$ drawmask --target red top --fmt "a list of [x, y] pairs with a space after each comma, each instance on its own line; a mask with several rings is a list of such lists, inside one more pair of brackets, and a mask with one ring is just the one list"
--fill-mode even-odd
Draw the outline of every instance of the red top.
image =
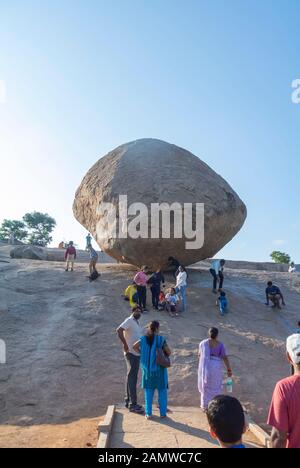
[[76, 250], [74, 246], [69, 246], [66, 250], [65, 255], [65, 259], [67, 259], [68, 254], [73, 255], [74, 255], [74, 258], [76, 258]]
[[288, 433], [287, 440], [287, 448], [300, 448], [300, 375], [295, 375], [290, 377], [289, 377], [282, 380], [277, 383], [274, 391], [269, 413], [268, 424], [280, 431]]

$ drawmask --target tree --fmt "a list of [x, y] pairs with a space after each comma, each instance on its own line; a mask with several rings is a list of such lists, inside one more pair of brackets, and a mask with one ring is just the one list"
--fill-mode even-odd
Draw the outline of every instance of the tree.
[[50, 235], [56, 225], [56, 221], [51, 217], [47, 214], [42, 213], [34, 211], [35, 212], [24, 214], [23, 220], [26, 224], [30, 231], [28, 241], [29, 239], [29, 243], [36, 245], [43, 246], [43, 247], [47, 245], [52, 241], [52, 237]]
[[271, 256], [272, 260], [276, 263], [278, 263], [289, 264], [291, 260], [291, 257], [287, 254], [283, 252], [277, 251], [273, 251], [270, 256]]
[[14, 237], [15, 239], [20, 241], [25, 240], [28, 234], [25, 223], [21, 221], [4, 219], [0, 227], [0, 239], [3, 240], [8, 240], [10, 237], [10, 235], [13, 231]]

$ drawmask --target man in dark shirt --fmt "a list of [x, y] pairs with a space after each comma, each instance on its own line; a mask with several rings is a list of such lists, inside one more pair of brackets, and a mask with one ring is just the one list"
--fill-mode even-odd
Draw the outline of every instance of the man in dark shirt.
[[154, 274], [153, 273], [147, 282], [147, 283], [151, 285], [152, 300], [152, 304], [154, 308], [158, 310], [159, 297], [161, 290], [161, 284], [162, 282], [164, 286], [165, 281], [164, 276], [161, 270], [157, 270]]
[[280, 288], [275, 285], [270, 281], [267, 283], [267, 287], [265, 291], [266, 293], [266, 305], [269, 305], [270, 301], [273, 303], [273, 308], [276, 308], [281, 309], [280, 300], [282, 301], [282, 305], [285, 305], [284, 299], [282, 294]]

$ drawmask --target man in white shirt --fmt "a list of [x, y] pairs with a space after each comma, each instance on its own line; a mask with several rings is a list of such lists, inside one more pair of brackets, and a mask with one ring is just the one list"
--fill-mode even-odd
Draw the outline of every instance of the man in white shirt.
[[137, 404], [137, 384], [140, 361], [140, 355], [133, 348], [133, 344], [140, 340], [143, 330], [138, 320], [141, 318], [142, 312], [140, 306], [133, 307], [132, 313], [117, 329], [117, 333], [124, 347], [124, 355], [127, 367], [126, 390], [125, 405], [131, 412], [140, 413], [138, 414], [144, 413], [143, 407]]
[[213, 279], [213, 292], [217, 294], [217, 284], [219, 280], [219, 290], [221, 290], [223, 286], [224, 277], [223, 273], [223, 269], [225, 264], [225, 260], [223, 259], [221, 260], [213, 260], [210, 270], [211, 275], [212, 273]]
[[176, 279], [176, 289], [175, 287], [176, 294], [180, 294], [181, 299], [182, 303], [182, 312], [186, 312], [186, 298], [187, 278], [187, 274], [184, 267], [180, 266], [178, 270], [178, 273]]

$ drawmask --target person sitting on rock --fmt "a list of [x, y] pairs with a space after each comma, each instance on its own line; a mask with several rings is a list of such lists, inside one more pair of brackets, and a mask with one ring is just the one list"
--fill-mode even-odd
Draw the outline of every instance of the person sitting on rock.
[[66, 266], [66, 270], [64, 271], [68, 271], [69, 270], [69, 266], [71, 266], [71, 271], [73, 271], [74, 267], [74, 262], [76, 258], [76, 250], [73, 244], [73, 241], [70, 241], [65, 253]]
[[267, 283], [267, 287], [265, 291], [266, 293], [266, 305], [269, 306], [270, 300], [273, 304], [272, 308], [276, 308], [281, 309], [281, 306], [280, 301], [282, 301], [282, 305], [286, 305], [285, 304], [284, 298], [281, 292], [280, 288], [273, 284], [271, 280]]
[[294, 262], [291, 262], [291, 263], [288, 270], [289, 273], [295, 273], [296, 271], [296, 267]]
[[164, 292], [162, 290], [159, 295], [159, 297], [158, 310], [161, 311], [165, 310], [166, 306], [166, 297]]
[[226, 295], [227, 294], [223, 291], [222, 290], [218, 299], [217, 304], [219, 307], [220, 312], [221, 316], [224, 316], [227, 311], [228, 305], [228, 301]]
[[124, 294], [124, 299], [129, 301], [130, 305], [130, 306], [133, 310], [138, 304], [138, 299], [137, 286], [134, 281], [125, 289]]
[[166, 294], [166, 309], [169, 313], [171, 316], [178, 315], [177, 312], [177, 305], [179, 301], [178, 294], [177, 296], [175, 288], [171, 288], [170, 292]]

